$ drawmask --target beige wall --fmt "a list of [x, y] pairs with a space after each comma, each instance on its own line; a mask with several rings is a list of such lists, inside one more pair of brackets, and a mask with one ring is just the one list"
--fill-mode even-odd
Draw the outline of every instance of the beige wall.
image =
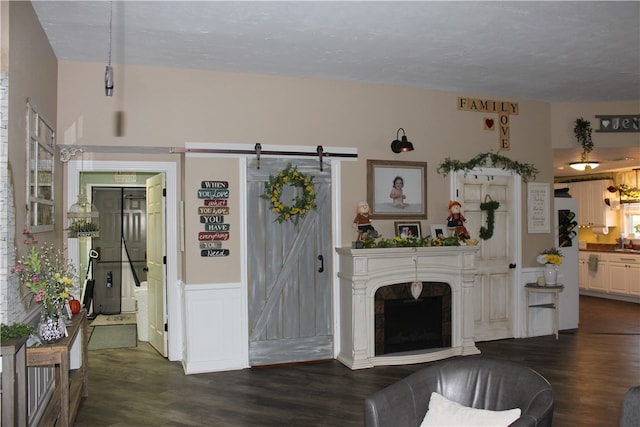
[[[49, 122], [55, 125], [57, 118], [57, 60], [40, 25], [30, 2], [2, 1], [2, 71], [7, 72], [9, 81], [7, 123], [8, 157], [7, 165], [8, 175], [8, 182], [3, 182], [2, 195], [3, 201], [7, 203], [7, 214], [0, 218], [7, 231], [6, 241], [3, 237], [3, 256], [7, 250], [10, 267], [14, 263], [13, 250], [16, 246], [20, 253], [24, 253], [22, 232], [26, 224], [26, 148], [27, 141], [26, 128], [26, 100], [30, 99], [32, 103]], [[2, 321], [23, 321], [28, 311], [36, 307], [27, 305], [31, 298], [22, 298], [15, 277], [3, 276], [0, 281], [3, 286], [0, 292], [8, 297], [2, 299]], [[39, 242], [51, 241], [61, 245], [64, 225], [62, 221], [62, 167], [56, 171], [56, 181], [54, 181], [56, 221], [57, 226], [54, 232], [37, 234]]]
[[[59, 128], [63, 132], [74, 124], [82, 123], [82, 134], [61, 143], [130, 146], [184, 146], [185, 142], [241, 143], [254, 144], [259, 142], [265, 147], [275, 144], [341, 146], [358, 148], [359, 161], [344, 163], [343, 170], [342, 204], [343, 208], [341, 246], [349, 245], [355, 236], [351, 225], [357, 200], [366, 199], [366, 159], [375, 159], [428, 161], [428, 220], [421, 221], [425, 230], [431, 222], [441, 223], [446, 216], [449, 197], [448, 180], [436, 173], [437, 166], [446, 156], [465, 161], [479, 153], [498, 149], [498, 131], [483, 131], [483, 118], [498, 115], [456, 110], [456, 96], [481, 97], [481, 94], [460, 94], [414, 88], [270, 76], [131, 66], [115, 68], [115, 96], [106, 98], [102, 84], [104, 64], [61, 61], [59, 65]], [[519, 102], [519, 115], [510, 117], [511, 151], [503, 153], [514, 160], [535, 164], [540, 171], [537, 181], [551, 183], [553, 179], [549, 104], [514, 99], [505, 101]], [[526, 235], [526, 219], [523, 223], [524, 241], [523, 258], [525, 265], [535, 265], [535, 255], [540, 249], [553, 245], [552, 235]], [[403, 127], [417, 150], [411, 153], [393, 154], [389, 147], [399, 127]], [[186, 159], [184, 189], [187, 198], [201, 178], [190, 175], [191, 161]], [[126, 119], [125, 135], [121, 137], [114, 135], [114, 112], [124, 111]], [[384, 236], [393, 237], [393, 220], [373, 223]], [[185, 272], [201, 262], [185, 255]], [[230, 179], [237, 175], [236, 170], [229, 170], [229, 177], [219, 176], [215, 179]], [[188, 201], [185, 210], [189, 212], [195, 209]], [[239, 269], [233, 259], [226, 260]], [[523, 212], [527, 200], [523, 196]], [[188, 228], [186, 242], [191, 238]]]
[[[39, 23], [30, 2], [10, 2], [10, 32], [9, 75], [10, 86], [9, 95], [9, 122], [8, 126], [9, 142], [9, 167], [13, 180], [16, 211], [16, 228], [20, 233], [24, 227], [26, 214], [24, 209], [26, 192], [25, 183], [26, 145], [26, 100], [30, 99], [32, 103], [44, 117], [55, 126], [57, 115], [56, 108], [57, 98], [57, 60]], [[60, 167], [56, 176], [56, 223], [60, 224], [62, 220], [62, 172]], [[46, 238], [61, 239], [62, 233], [59, 227], [54, 234]]]
[[636, 133], [601, 133], [594, 131], [599, 128], [599, 120], [594, 116], [599, 115], [629, 115], [638, 114], [640, 110], [640, 101], [629, 101], [625, 102], [601, 102], [579, 103], [557, 103], [551, 104], [551, 140], [553, 149], [566, 148], [573, 148], [580, 149], [580, 145], [575, 138], [573, 131], [575, 120], [580, 117], [590, 121], [594, 130], [593, 135], [594, 149], [598, 151], [602, 149], [621, 147], [638, 147], [640, 143], [640, 135]]

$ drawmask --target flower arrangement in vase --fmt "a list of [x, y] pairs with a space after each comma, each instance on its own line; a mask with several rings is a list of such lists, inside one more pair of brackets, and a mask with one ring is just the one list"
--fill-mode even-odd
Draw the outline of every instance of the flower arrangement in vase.
[[563, 259], [563, 255], [560, 250], [555, 248], [551, 248], [541, 252], [537, 257], [537, 262], [545, 266], [544, 276], [546, 285], [555, 285], [557, 282], [557, 267], [562, 264]]
[[65, 304], [70, 298], [70, 289], [75, 270], [65, 259], [61, 251], [47, 243], [37, 246], [37, 240], [31, 236], [27, 229], [22, 233], [28, 237], [25, 242], [30, 248], [27, 254], [18, 258], [16, 267], [11, 270], [32, 294], [35, 301], [42, 304], [41, 320], [38, 330], [41, 339], [46, 342], [54, 342], [66, 336], [66, 329], [62, 315]]

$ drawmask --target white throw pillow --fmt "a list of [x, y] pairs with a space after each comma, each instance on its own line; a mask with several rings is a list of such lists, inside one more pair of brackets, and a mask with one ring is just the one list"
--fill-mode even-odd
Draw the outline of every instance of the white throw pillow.
[[503, 411], [495, 411], [480, 409], [466, 407], [456, 402], [450, 400], [433, 391], [430, 398], [429, 409], [420, 427], [441, 427], [445, 426], [466, 427], [473, 427], [486, 426], [497, 427], [502, 426], [506, 427], [521, 416], [521, 409], [517, 408]]

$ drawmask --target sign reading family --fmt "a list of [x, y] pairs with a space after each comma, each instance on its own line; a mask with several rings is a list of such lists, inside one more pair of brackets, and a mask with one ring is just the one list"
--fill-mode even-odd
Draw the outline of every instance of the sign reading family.
[[[499, 150], [510, 150], [509, 116], [519, 114], [519, 107], [518, 103], [495, 100], [461, 97], [457, 97], [457, 110], [472, 111], [486, 113], [497, 113], [499, 116]], [[493, 130], [493, 121], [485, 119], [484, 122], [485, 129]]]
[[600, 120], [600, 128], [595, 131], [597, 132], [640, 132], [640, 115], [597, 115], [595, 117]]
[[203, 224], [204, 231], [198, 232], [198, 239], [201, 257], [224, 257], [229, 255], [229, 249], [222, 248], [222, 242], [228, 240], [230, 236], [230, 224], [225, 224], [225, 215], [229, 215], [228, 199], [230, 194], [228, 181], [211, 181], [207, 180], [201, 182], [201, 188], [197, 190], [198, 199], [202, 199], [204, 206], [198, 206], [199, 223]]

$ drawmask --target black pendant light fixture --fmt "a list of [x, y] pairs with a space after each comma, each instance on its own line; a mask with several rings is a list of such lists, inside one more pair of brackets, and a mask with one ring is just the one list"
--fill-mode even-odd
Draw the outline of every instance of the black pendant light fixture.
[[[405, 132], [403, 128], [399, 128], [397, 132], [397, 138], [391, 144], [391, 148], [394, 153], [398, 153], [402, 152], [413, 151], [414, 149], [413, 144], [406, 138]], [[401, 130], [403, 133], [402, 140], [398, 137]]]

